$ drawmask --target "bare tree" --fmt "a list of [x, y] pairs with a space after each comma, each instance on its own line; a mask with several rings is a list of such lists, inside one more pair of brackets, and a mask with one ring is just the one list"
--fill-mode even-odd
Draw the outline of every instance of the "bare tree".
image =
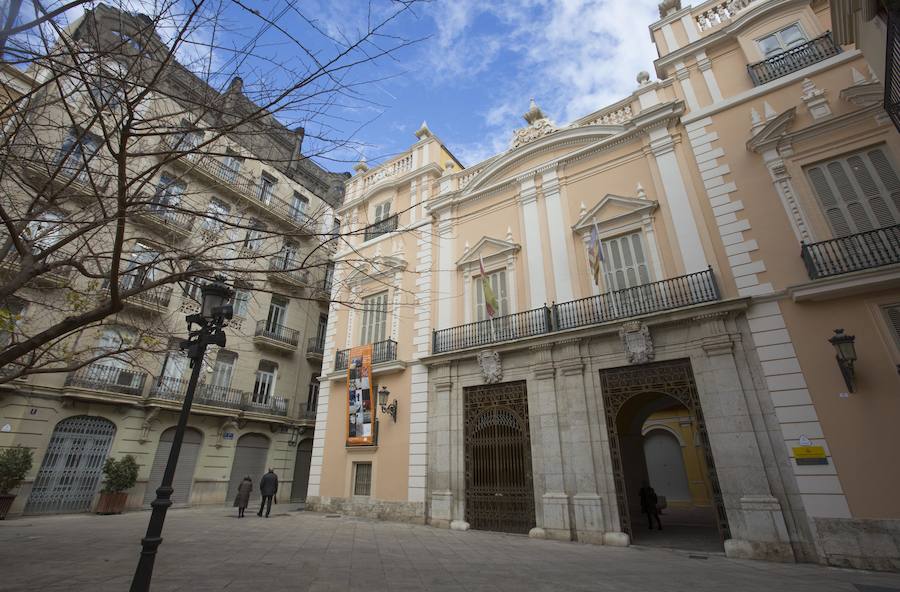
[[[35, 2], [38, 25], [9, 40], [6, 57], [33, 77], [33, 88], [0, 109], [3, 130], [0, 152], [0, 384], [31, 374], [72, 371], [111, 356], [139, 366], [149, 353], [165, 352], [171, 335], [182, 332], [183, 314], [197, 306], [198, 288], [205, 279], [224, 273], [248, 298], [260, 290], [282, 290], [294, 297], [327, 299], [328, 257], [341, 238], [332, 211], [340, 201], [344, 176], [327, 173], [309, 159], [346, 146], [353, 140], [336, 133], [329, 120], [364, 98], [360, 90], [374, 79], [377, 65], [414, 41], [390, 34], [391, 24], [413, 7], [411, 0], [370, 7], [365, 26], [352, 34], [328, 29], [290, 0], [265, 15], [240, 1], [165, 0], [149, 15], [128, 13], [129, 6], [97, 4], [72, 25], [63, 21], [65, 12], [45, 11]], [[112, 342], [97, 343], [98, 331], [127, 326]], [[23, 322], [21, 310], [40, 311]], [[288, 21], [305, 25], [290, 29]]]

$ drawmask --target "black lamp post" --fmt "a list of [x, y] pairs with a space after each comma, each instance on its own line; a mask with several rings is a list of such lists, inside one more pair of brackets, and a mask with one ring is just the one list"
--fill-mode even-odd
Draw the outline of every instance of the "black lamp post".
[[836, 358], [849, 393], [853, 393], [854, 381], [854, 363], [857, 359], [857, 355], [854, 344], [856, 336], [844, 334], [844, 329], [834, 329], [835, 335], [828, 340], [834, 347], [836, 351]]
[[[190, 338], [180, 343], [181, 350], [186, 350], [192, 370], [161, 485], [156, 491], [157, 497], [151, 504], [152, 511], [146, 534], [142, 539], [142, 551], [131, 585], [130, 592], [149, 592], [150, 584], [157, 550], [162, 541], [161, 534], [167, 510], [171, 504], [172, 484], [195, 391], [201, 371], [203, 358], [208, 345], [226, 346], [226, 338], [223, 329], [226, 321], [232, 318], [233, 313], [230, 301], [233, 292], [224, 282], [224, 278], [216, 277], [215, 281], [202, 286], [202, 301], [200, 313], [186, 316]], [[192, 331], [192, 325], [197, 325], [198, 329]]]
[[387, 405], [387, 401], [390, 394], [389, 390], [382, 385], [377, 394], [380, 407], [382, 412], [390, 414], [395, 423], [397, 420], [397, 415], [398, 403], [396, 399], [389, 405]]

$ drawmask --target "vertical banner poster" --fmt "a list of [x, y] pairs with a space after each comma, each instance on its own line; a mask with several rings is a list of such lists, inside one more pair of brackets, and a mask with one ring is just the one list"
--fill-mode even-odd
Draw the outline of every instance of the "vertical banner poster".
[[374, 445], [374, 411], [371, 374], [372, 344], [352, 348], [349, 353], [348, 368], [348, 430], [347, 445]]

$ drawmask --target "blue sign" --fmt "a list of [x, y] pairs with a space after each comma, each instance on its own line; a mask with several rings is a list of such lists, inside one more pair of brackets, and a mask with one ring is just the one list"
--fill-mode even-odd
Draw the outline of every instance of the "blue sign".
[[235, 434], [232, 432], [224, 432], [223, 437], [226, 440], [232, 440], [235, 438]]

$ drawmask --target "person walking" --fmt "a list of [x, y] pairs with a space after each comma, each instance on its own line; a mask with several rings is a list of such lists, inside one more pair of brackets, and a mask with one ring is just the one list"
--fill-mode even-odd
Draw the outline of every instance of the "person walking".
[[647, 481], [644, 481], [639, 493], [640, 497], [641, 512], [648, 514], [648, 529], [653, 530], [653, 519], [655, 519], [658, 526], [658, 530], [662, 530], [658, 507], [658, 497], [654, 490]]
[[234, 502], [234, 506], [238, 508], [239, 512], [239, 518], [244, 517], [244, 513], [249, 503], [250, 495], [252, 491], [252, 479], [246, 475], [239, 485], [237, 493]]
[[265, 507], [265, 515], [268, 519], [270, 513], [273, 500], [278, 488], [278, 479], [272, 468], [269, 468], [267, 473], [261, 478], [260, 485], [260, 493], [262, 497], [261, 505], [258, 514], [261, 518]]

